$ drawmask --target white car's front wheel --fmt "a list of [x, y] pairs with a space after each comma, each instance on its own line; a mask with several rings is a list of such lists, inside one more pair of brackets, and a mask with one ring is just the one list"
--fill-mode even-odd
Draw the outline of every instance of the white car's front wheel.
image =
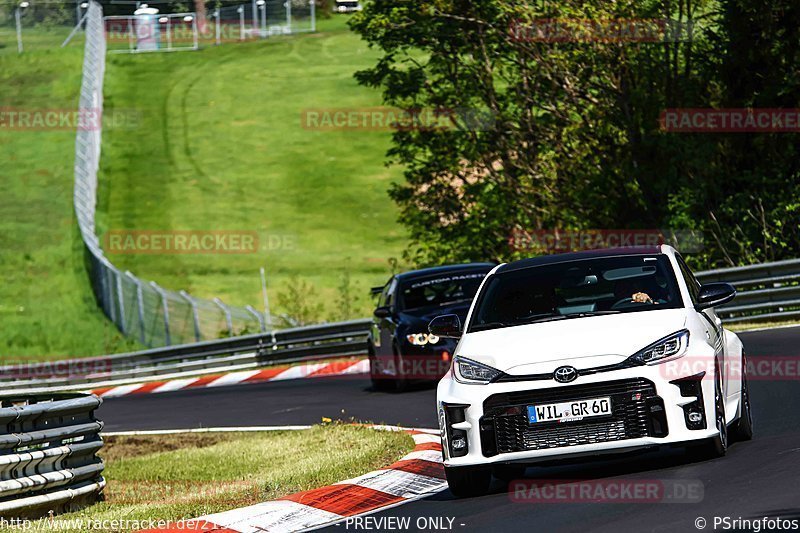
[[715, 406], [714, 419], [717, 431], [717, 435], [698, 446], [691, 447], [690, 450], [696, 458], [702, 460], [724, 456], [726, 454], [728, 442], [728, 430], [725, 419], [724, 408], [724, 403], [719, 366], [715, 363], [715, 375], [714, 373], [715, 385], [714, 393], [715, 399]]
[[744, 441], [751, 440], [753, 436], [753, 423], [751, 403], [749, 387], [746, 372], [746, 362], [744, 354], [742, 356], [742, 378], [740, 404], [741, 405], [739, 418], [734, 424], [731, 429], [732, 438], [736, 441]]

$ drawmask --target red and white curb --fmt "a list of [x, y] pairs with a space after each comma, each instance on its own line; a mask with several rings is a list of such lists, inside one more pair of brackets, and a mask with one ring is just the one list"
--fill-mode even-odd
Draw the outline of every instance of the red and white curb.
[[162, 393], [187, 389], [216, 387], [247, 383], [289, 380], [295, 379], [369, 373], [369, 362], [366, 358], [361, 360], [347, 360], [319, 363], [312, 363], [293, 366], [280, 366], [268, 368], [202, 376], [163, 381], [155, 381], [121, 385], [96, 389], [90, 392], [104, 398], [120, 397], [133, 394]]
[[[406, 430], [416, 442], [414, 450], [393, 464], [379, 470], [329, 486], [298, 493], [276, 500], [193, 519], [179, 530], [185, 531], [195, 525], [195, 530], [244, 533], [305, 531], [331, 525], [357, 515], [367, 514], [419, 499], [441, 491], [447, 487], [443, 469], [440, 438], [437, 430]], [[377, 429], [400, 429], [386, 426], [373, 426]]]

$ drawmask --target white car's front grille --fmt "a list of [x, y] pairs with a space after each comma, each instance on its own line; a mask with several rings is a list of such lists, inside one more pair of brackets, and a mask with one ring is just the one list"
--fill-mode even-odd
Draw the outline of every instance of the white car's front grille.
[[[532, 450], [538, 450], [615, 441], [651, 436], [660, 437], [666, 436], [667, 430], [663, 402], [657, 395], [653, 383], [644, 379], [630, 379], [595, 384], [553, 388], [493, 395], [484, 402], [484, 416], [480, 421], [482, 451], [485, 456]], [[553, 422], [529, 424], [526, 415], [527, 406], [548, 403], [586, 399], [605, 396], [611, 397], [612, 413], [606, 417], [564, 422]]]

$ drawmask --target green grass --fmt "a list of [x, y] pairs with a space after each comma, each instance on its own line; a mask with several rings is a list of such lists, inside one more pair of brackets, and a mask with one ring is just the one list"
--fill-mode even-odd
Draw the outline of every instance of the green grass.
[[[9, 128], [7, 119], [4, 125], [0, 124], [0, 158], [4, 162], [0, 174], [0, 280], [0, 362], [4, 363], [52, 358], [63, 358], [133, 349], [133, 344], [124, 339], [96, 306], [83, 262], [83, 255], [72, 207], [75, 132], [70, 130], [56, 131], [16, 130]], [[0, 53], [0, 107], [23, 111], [77, 109], [81, 75], [82, 47], [72, 46], [67, 48], [27, 52], [23, 55]]]
[[389, 183], [402, 177], [399, 167], [386, 168], [384, 162], [391, 135], [384, 131], [321, 131], [304, 128], [301, 121], [303, 109], [358, 108], [381, 105], [379, 93], [356, 85], [352, 73], [374, 63], [376, 56], [344, 25], [344, 16], [321, 22], [320, 33], [206, 48], [197, 52], [110, 56], [106, 74], [106, 110], [134, 110], [138, 123], [104, 132], [98, 231], [119, 230], [224, 230], [257, 232], [262, 246], [257, 254], [159, 255], [111, 254], [114, 263], [164, 287], [187, 290], [196, 297], [219, 297], [228, 304], [261, 306], [259, 267], [266, 266], [272, 304], [294, 274], [314, 287], [317, 295], [308, 298], [325, 304], [319, 318], [344, 318], [334, 304], [342, 278], [347, 271], [360, 298], [351, 314], [364, 317], [369, 311], [368, 286], [382, 284], [390, 273], [388, 258], [400, 256], [407, 238], [397, 222], [396, 208], [386, 194]]
[[[69, 35], [73, 28], [67, 25], [41, 26], [30, 27], [27, 20], [23, 17], [22, 26], [22, 33], [23, 53], [35, 52], [37, 53], [57, 50]], [[8, 24], [0, 25], [0, 55], [18, 55], [16, 30], [12, 20]], [[82, 51], [84, 42], [83, 32], [78, 32], [67, 46]]]
[[412, 449], [414, 443], [406, 433], [378, 431], [365, 427], [333, 424], [297, 431], [246, 433], [214, 433], [129, 437], [107, 437], [103, 455], [106, 462], [106, 501], [80, 511], [60, 516], [65, 520], [75, 519], [108, 520], [159, 520], [178, 521], [274, 499], [297, 492], [328, 485], [351, 478], [390, 464]]
[[[350, 316], [364, 316], [370, 311], [366, 288], [383, 282], [389, 273], [388, 258], [399, 256], [406, 240], [386, 191], [389, 183], [399, 177], [399, 168], [387, 169], [382, 162], [390, 141], [388, 132], [314, 131], [301, 127], [303, 109], [378, 106], [379, 95], [356, 84], [351, 73], [372, 63], [375, 56], [345, 26], [343, 16], [322, 22], [320, 33], [208, 48], [195, 52], [109, 57], [106, 79], [106, 115], [117, 120], [104, 131], [98, 222], [98, 230], [225, 230], [258, 232], [263, 249], [253, 255], [111, 255], [114, 263], [173, 290], [186, 289], [199, 297], [220, 297], [229, 304], [261, 306], [259, 268], [266, 265], [272, 308], [293, 274], [314, 286], [317, 295], [306, 295], [310, 301], [325, 303], [317, 319], [344, 319], [336, 305], [337, 287], [347, 272], [358, 297]], [[0, 154], [5, 162], [0, 183], [0, 320], [0, 362], [67, 358], [137, 349], [135, 342], [124, 339], [94, 305], [72, 209], [74, 131], [16, 131], [0, 126]], [[82, 59], [82, 40], [62, 50], [55, 45], [61, 34], [28, 30], [25, 37], [31, 45], [21, 57], [5, 32], [0, 47], [0, 107], [26, 109], [77, 109]]]
[[800, 325], [800, 321], [796, 320], [789, 320], [787, 321], [774, 321], [752, 322], [745, 322], [729, 324], [725, 324], [725, 328], [735, 332], [742, 332], [755, 329], [761, 329], [796, 326]]
[[[343, 16], [322, 22], [319, 33], [207, 48], [197, 52], [109, 56], [106, 78], [106, 116], [115, 119], [104, 131], [98, 219], [98, 230], [224, 230], [257, 232], [262, 246], [257, 254], [165, 255], [110, 255], [115, 264], [171, 289], [185, 289], [202, 298], [220, 297], [229, 304], [261, 306], [259, 267], [266, 266], [273, 310], [294, 274], [317, 291], [303, 296], [324, 306], [314, 319], [347, 319], [337, 306], [342, 278], [349, 274], [356, 297], [349, 316], [366, 316], [370, 307], [366, 288], [383, 282], [389, 274], [388, 258], [399, 256], [406, 240], [386, 191], [391, 181], [400, 179], [400, 170], [383, 166], [390, 135], [382, 131], [316, 131], [302, 127], [302, 111], [307, 109], [358, 108], [380, 105], [379, 94], [356, 85], [352, 73], [371, 64], [376, 57], [345, 26]], [[67, 358], [137, 349], [136, 342], [124, 339], [94, 305], [72, 207], [74, 132], [0, 129], [0, 154], [5, 162], [0, 183], [0, 270], [4, 284], [0, 292], [0, 362]], [[0, 48], [0, 107], [29, 110], [77, 108], [82, 58], [81, 40], [62, 50], [55, 45], [60, 33], [30, 30], [25, 35], [32, 44], [21, 57], [4, 32]]]

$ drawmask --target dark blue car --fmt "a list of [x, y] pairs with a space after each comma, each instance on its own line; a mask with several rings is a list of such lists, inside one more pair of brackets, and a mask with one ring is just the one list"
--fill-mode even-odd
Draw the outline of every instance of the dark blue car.
[[444, 314], [456, 314], [464, 321], [472, 300], [485, 276], [496, 265], [489, 263], [473, 263], [429, 268], [394, 275], [384, 286], [373, 289], [373, 293], [380, 294], [375, 312], [369, 350], [372, 385], [376, 389], [404, 390], [410, 382], [425, 381], [436, 381], [447, 371], [456, 342], [452, 339], [439, 338], [429, 334], [427, 325], [434, 317]]

